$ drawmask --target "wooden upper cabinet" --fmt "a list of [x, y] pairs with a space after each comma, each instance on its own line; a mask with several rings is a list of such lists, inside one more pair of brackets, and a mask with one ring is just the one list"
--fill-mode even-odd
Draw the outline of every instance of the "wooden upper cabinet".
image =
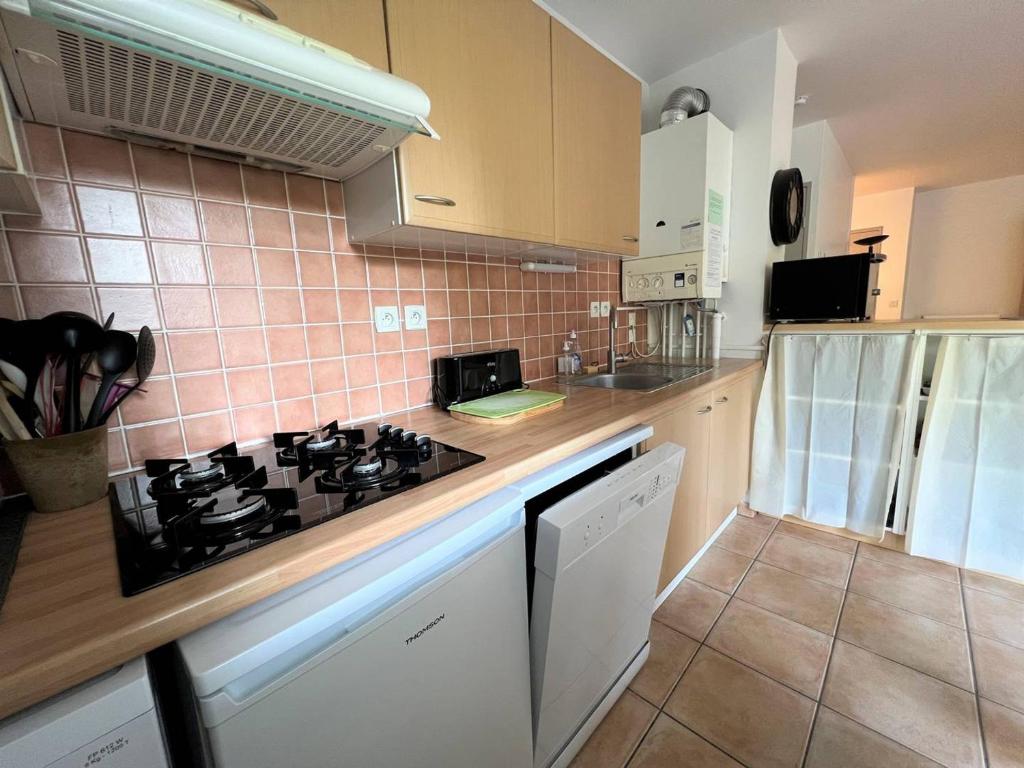
[[712, 535], [748, 491], [751, 448], [753, 411], [756, 388], [760, 382], [760, 376], [751, 375], [713, 391], [709, 482], [708, 489], [708, 523], [707, 536]]
[[[383, 71], [389, 70], [383, 0], [263, 0], [278, 17], [279, 23], [299, 33], [344, 51]], [[257, 5], [247, 0], [225, 0], [230, 3], [250, 12], [261, 15]]]
[[560, 245], [631, 255], [638, 254], [641, 114], [641, 83], [559, 22], [552, 20], [552, 75], [554, 143], [555, 242]]
[[418, 84], [432, 100], [429, 121], [441, 137], [440, 142], [419, 136], [410, 137], [398, 150], [403, 199], [408, 224], [552, 243], [554, 233], [550, 17], [530, 0], [386, 0], [387, 24], [393, 73]]

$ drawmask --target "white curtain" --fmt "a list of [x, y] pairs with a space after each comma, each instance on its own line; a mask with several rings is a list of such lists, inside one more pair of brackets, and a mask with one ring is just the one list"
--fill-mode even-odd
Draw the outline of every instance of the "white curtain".
[[777, 337], [772, 345], [755, 421], [751, 477], [750, 506], [774, 517], [788, 514], [825, 525], [847, 528], [864, 535], [881, 538], [899, 466], [912, 360], [924, 339], [909, 335], [867, 334], [859, 336], [795, 334]]
[[912, 493], [908, 535], [910, 553], [947, 561], [966, 567], [1024, 579], [1024, 337], [997, 338], [952, 336], [942, 339], [932, 383]]

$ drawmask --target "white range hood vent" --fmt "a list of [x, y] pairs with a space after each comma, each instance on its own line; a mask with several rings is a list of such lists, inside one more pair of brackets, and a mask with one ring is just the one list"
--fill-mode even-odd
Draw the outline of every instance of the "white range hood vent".
[[208, 149], [242, 160], [300, 170], [335, 178], [346, 178], [371, 164], [413, 132], [437, 138], [426, 122], [430, 100], [416, 85], [375, 69], [343, 52], [213, 0], [0, 0], [0, 15], [5, 33], [0, 57], [25, 119], [124, 136], [146, 137], [186, 148]]

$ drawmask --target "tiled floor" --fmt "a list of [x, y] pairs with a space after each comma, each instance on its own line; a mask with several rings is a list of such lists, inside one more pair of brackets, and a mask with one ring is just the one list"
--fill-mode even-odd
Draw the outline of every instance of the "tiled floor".
[[576, 758], [573, 768], [690, 768], [745, 765], [754, 768], [874, 768], [932, 766], [1024, 768], [1024, 586], [790, 523], [763, 517], [735, 519], [654, 615], [649, 661]]

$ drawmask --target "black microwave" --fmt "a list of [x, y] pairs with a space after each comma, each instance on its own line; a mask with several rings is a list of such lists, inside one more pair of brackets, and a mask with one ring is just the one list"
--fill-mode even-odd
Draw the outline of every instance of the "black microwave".
[[455, 404], [523, 387], [519, 352], [516, 348], [440, 357], [434, 361], [435, 386], [434, 391], [436, 404], [446, 409]]
[[877, 287], [879, 262], [885, 258], [872, 252], [837, 256], [777, 262], [772, 265], [769, 301], [769, 320], [777, 322], [856, 321], [870, 320], [874, 315], [876, 302], [881, 292]]

